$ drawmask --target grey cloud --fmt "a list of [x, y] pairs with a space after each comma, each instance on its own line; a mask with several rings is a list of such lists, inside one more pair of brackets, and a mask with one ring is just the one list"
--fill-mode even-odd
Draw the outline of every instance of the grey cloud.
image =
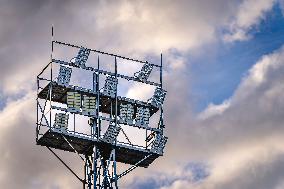
[[[169, 50], [173, 48], [182, 53], [192, 50], [198, 51], [198, 47], [212, 43], [218, 38], [216, 28], [221, 27], [234, 12], [237, 1], [208, 1], [182, 1], [175, 3], [168, 1], [119, 1], [91, 1], [87, 3], [80, 3], [76, 1], [17, 1], [1, 1], [0, 16], [1, 29], [0, 34], [0, 54], [1, 58], [0, 83], [1, 90], [7, 91], [12, 86], [30, 85], [34, 86], [36, 73], [49, 61], [50, 51], [50, 26], [54, 22], [56, 39], [127, 55], [136, 55], [141, 58], [163, 50], [167, 58], [173, 56]], [[176, 70], [166, 67], [168, 72], [165, 78], [165, 87], [169, 91], [165, 106], [166, 114], [167, 134], [170, 138], [166, 151], [166, 155], [158, 160], [148, 169], [140, 169], [133, 173], [129, 178], [122, 181], [121, 186], [131, 188], [132, 179], [144, 177], [148, 173], [155, 178], [155, 174], [164, 171], [170, 175], [189, 161], [210, 161], [210, 157], [223, 152], [224, 149], [240, 145], [237, 141], [252, 138], [258, 141], [258, 137], [271, 132], [278, 132], [277, 125], [281, 127], [283, 105], [280, 96], [273, 96], [272, 100], [259, 95], [273, 88], [277, 89], [277, 81], [282, 81], [282, 66], [277, 75], [274, 69], [269, 76], [270, 80], [262, 90], [258, 89], [242, 101], [237, 101], [224, 115], [200, 122], [196, 120], [191, 108], [190, 84], [187, 67], [183, 70]], [[23, 107], [6, 114], [7, 106], [1, 113], [1, 133], [0, 146], [8, 156], [2, 155], [0, 161], [2, 172], [0, 170], [0, 183], [7, 188], [77, 188], [81, 186], [46, 150], [35, 145], [34, 139], [35, 121], [34, 103], [35, 96], [30, 94], [27, 98], [20, 99], [24, 102]], [[268, 111], [262, 108], [259, 98], [268, 103], [272, 101], [276, 106], [275, 111]], [[134, 15], [127, 15], [117, 20], [124, 12], [122, 5], [128, 5], [135, 10]], [[78, 163], [71, 158], [66, 158], [79, 172], [81, 169]], [[143, 23], [143, 16], [152, 16]], [[20, 78], [20, 81], [12, 81], [13, 77]], [[6, 121], [15, 116], [15, 121]], [[274, 129], [270, 130], [270, 125], [274, 125]], [[28, 87], [26, 93], [32, 89]], [[281, 90], [276, 94], [282, 94]], [[192, 39], [191, 35], [195, 35]], [[14, 178], [18, 178], [15, 182]]]

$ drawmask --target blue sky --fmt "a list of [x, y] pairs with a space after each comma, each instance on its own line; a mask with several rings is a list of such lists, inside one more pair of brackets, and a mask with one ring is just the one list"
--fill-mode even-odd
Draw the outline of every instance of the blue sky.
[[[164, 105], [166, 130], [165, 134], [169, 137], [164, 156], [158, 159], [146, 169], [137, 169], [119, 182], [121, 188], [132, 189], [148, 188], [171, 189], [283, 189], [284, 165], [283, 161], [284, 151], [284, 33], [283, 0], [182, 0], [178, 1], [164, 0], [141, 1], [123, 0], [94, 1], [88, 0], [83, 3], [75, 0], [65, 1], [48, 0], [44, 1], [32, 0], [1, 0], [0, 5], [0, 123], [0, 185], [8, 189], [20, 188], [27, 189], [68, 188], [73, 189], [81, 187], [81, 183], [77, 182], [45, 149], [35, 145], [36, 100], [36, 76], [49, 61], [50, 53], [51, 24], [55, 29], [55, 40], [63, 41], [74, 44], [147, 61], [158, 65], [161, 51], [165, 67], [164, 87], [168, 91]], [[122, 88], [126, 94], [143, 98], [152, 94], [149, 89], [138, 85]], [[62, 154], [78, 172], [83, 170], [74, 156]], [[128, 73], [133, 73], [132, 68], [126, 67]]]
[[230, 44], [220, 41], [216, 46], [217, 50], [210, 52], [208, 57], [206, 50], [203, 52], [207, 54], [190, 59], [192, 61], [191, 72], [193, 75], [194, 80], [192, 81], [193, 85], [191, 89], [194, 97], [198, 99], [196, 103], [196, 111], [201, 111], [208, 106], [209, 103], [220, 104], [225, 100], [231, 97], [238, 86], [241, 80], [251, 66], [264, 55], [272, 52], [280, 48], [284, 42], [284, 20], [279, 4], [276, 4], [271, 11], [266, 14], [265, 19], [261, 21], [259, 25], [252, 27], [248, 33], [251, 35], [251, 39], [246, 41], [242, 41]]

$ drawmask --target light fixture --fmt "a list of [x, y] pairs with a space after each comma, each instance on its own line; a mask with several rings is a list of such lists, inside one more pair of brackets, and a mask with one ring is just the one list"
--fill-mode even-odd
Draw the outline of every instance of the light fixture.
[[117, 89], [118, 79], [112, 76], [107, 76], [105, 82], [104, 88], [103, 90], [103, 94], [106, 95], [113, 97], [115, 97], [115, 96]]
[[166, 144], [168, 138], [164, 136], [160, 133], [159, 132], [156, 136], [155, 140], [153, 142], [151, 147], [151, 151], [157, 153], [162, 154]]
[[75, 64], [80, 67], [85, 67], [85, 64], [88, 59], [88, 57], [90, 53], [90, 49], [89, 49], [82, 47], [81, 47], [76, 58], [75, 59]]
[[58, 84], [66, 86], [69, 85], [70, 79], [71, 77], [72, 69], [61, 65], [60, 67], [59, 74], [57, 78], [57, 82]]
[[69, 115], [64, 113], [56, 113], [55, 116], [54, 127], [57, 129], [61, 130], [62, 132], [66, 132], [68, 127], [68, 123]]
[[121, 127], [119, 125], [115, 126], [114, 124], [110, 124], [104, 135], [102, 140], [105, 142], [110, 143], [116, 142], [115, 141], [121, 129]]
[[133, 123], [133, 121], [134, 109], [132, 104], [121, 104], [120, 107], [120, 116], [119, 114], [120, 120], [119, 119], [120, 123], [134, 124]]
[[145, 63], [140, 71], [135, 73], [134, 76], [136, 78], [141, 81], [146, 82], [149, 77], [150, 74], [153, 68], [153, 65], [149, 64], [150, 63]]
[[83, 95], [83, 99], [82, 114], [85, 115], [95, 115], [96, 113], [96, 98], [95, 96], [91, 96]]
[[139, 107], [137, 107], [135, 122], [136, 125], [141, 126], [148, 126], [149, 122], [150, 114], [149, 108]]
[[80, 112], [81, 104], [81, 94], [80, 94], [76, 92], [67, 92], [67, 110], [71, 112], [76, 112], [76, 113]]
[[158, 86], [155, 90], [153, 97], [150, 100], [152, 101], [150, 102], [153, 106], [160, 107], [161, 107], [163, 103], [166, 93], [167, 92], [163, 89], [159, 87]]

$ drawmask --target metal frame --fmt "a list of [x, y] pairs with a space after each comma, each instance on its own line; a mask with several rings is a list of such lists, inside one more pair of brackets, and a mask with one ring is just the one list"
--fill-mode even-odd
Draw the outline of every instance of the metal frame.
[[[99, 114], [103, 111], [101, 106], [103, 95], [100, 91], [99, 81], [101, 75], [110, 75], [115, 77], [144, 83], [162, 88], [162, 71], [163, 66], [162, 59], [162, 54], [160, 65], [150, 64], [159, 69], [160, 75], [160, 82], [142, 81], [132, 76], [128, 76], [117, 73], [118, 64], [117, 59], [123, 59], [135, 63], [140, 63], [144, 64], [149, 62], [129, 58], [96, 50], [89, 49], [91, 53], [97, 53], [97, 68], [89, 67], [79, 67], [72, 62], [67, 62], [54, 59], [53, 56], [54, 45], [61, 45], [73, 48], [81, 48], [79, 46], [52, 40], [52, 48], [51, 61], [43, 69], [37, 77], [37, 117], [36, 140], [39, 145], [46, 146], [82, 183], [84, 188], [92, 189], [111, 188], [118, 188], [118, 180], [139, 166], [148, 159], [154, 156], [153, 160], [162, 155], [153, 153], [149, 147], [153, 141], [148, 140], [153, 133], [159, 133], [163, 134], [164, 125], [163, 118], [163, 106], [158, 107], [153, 113], [160, 110], [160, 118], [157, 128], [155, 128], [133, 124], [126, 124], [130, 126], [145, 130], [145, 146], [136, 145], [130, 141], [126, 133], [121, 129], [128, 143], [118, 141], [116, 137], [115, 143], [110, 145], [102, 144], [108, 146], [108, 150], [102, 149], [101, 139], [102, 133], [102, 121], [108, 121], [109, 124], [114, 123], [116, 127], [123, 124], [118, 122], [118, 112], [119, 104], [123, 101], [130, 102], [136, 106], [150, 106], [149, 103], [130, 99], [126, 99], [118, 96], [116, 90], [114, 99], [110, 98], [110, 106], [109, 117]], [[84, 71], [92, 71], [92, 78], [93, 86], [91, 90], [69, 85], [59, 89], [64, 90], [73, 90], [92, 95], [96, 97], [96, 115], [92, 115], [88, 116], [93, 119], [94, 123], [90, 127], [90, 134], [78, 132], [76, 128], [76, 116], [86, 116], [78, 112], [68, 112], [67, 108], [54, 105], [53, 100], [57, 94], [58, 86], [54, 77], [54, 65], [66, 65], [71, 67], [75, 67]], [[48, 144], [42, 144], [41, 140], [51, 132], [51, 136], [57, 133], [61, 140], [65, 142], [68, 147], [67, 151], [73, 151], [83, 160], [85, 173], [84, 179], [79, 178], [78, 176], [50, 147], [57, 148]], [[117, 162], [117, 152], [121, 147], [143, 153], [147, 154], [135, 163], [128, 169], [120, 174], [117, 174], [116, 166]], [[52, 113], [56, 110], [73, 114], [74, 124], [73, 131], [69, 130], [65, 133], [61, 133], [52, 126]], [[114, 63], [115, 71], [114, 73], [100, 69], [100, 54], [114, 57]], [[80, 152], [73, 142], [74, 137], [79, 140], [90, 141], [91, 145], [88, 150], [89, 153], [84, 154], [85, 157], [81, 156], [82, 152]], [[49, 70], [49, 78], [41, 76]], [[63, 95], [61, 99], [65, 97]], [[53, 37], [53, 28], [52, 35]]]

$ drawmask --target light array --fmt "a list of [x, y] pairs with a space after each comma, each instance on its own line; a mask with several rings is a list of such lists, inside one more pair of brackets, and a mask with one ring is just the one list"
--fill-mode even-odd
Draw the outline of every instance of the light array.
[[157, 153], [162, 154], [163, 152], [163, 148], [164, 150], [167, 141], [167, 137], [166, 137], [159, 133], [160, 134], [157, 134], [155, 139], [152, 144], [151, 149], [151, 151]]
[[149, 122], [150, 114], [149, 108], [139, 107], [137, 109], [135, 121], [135, 124], [141, 126], [148, 126]]
[[134, 124], [133, 123], [134, 108], [133, 105], [129, 104], [121, 104], [120, 107], [120, 116], [119, 114], [120, 120], [118, 120], [122, 123]]
[[160, 107], [162, 106], [166, 93], [167, 92], [163, 89], [159, 87], [158, 86], [155, 90], [153, 97], [151, 99], [151, 103], [153, 106]]
[[65, 85], [65, 86], [69, 85], [70, 80], [72, 71], [72, 69], [61, 65], [60, 66], [59, 74], [57, 78], [57, 83], [61, 85]]
[[108, 143], [112, 143], [115, 142], [116, 139], [121, 129], [121, 127], [119, 125], [115, 126], [114, 124], [110, 124], [108, 128], [103, 137], [103, 141]]
[[76, 58], [75, 59], [75, 64], [80, 67], [85, 67], [85, 64], [87, 60], [90, 53], [90, 49], [89, 49], [82, 47], [81, 47]]
[[149, 77], [150, 74], [153, 68], [153, 65], [149, 64], [150, 63], [145, 63], [140, 71], [135, 73], [134, 75], [135, 77], [136, 78], [141, 81], [146, 82]]
[[95, 96], [91, 96], [83, 95], [83, 100], [82, 113], [85, 115], [95, 115], [96, 113], [96, 98]]
[[54, 127], [57, 129], [59, 129], [64, 132], [65, 131], [66, 131], [68, 127], [68, 123], [69, 115], [64, 113], [57, 113], [55, 114], [55, 118]]
[[118, 79], [112, 76], [107, 76], [105, 82], [103, 93], [104, 94], [112, 97], [116, 97], [115, 96], [117, 89]]
[[76, 113], [80, 112], [81, 104], [81, 94], [80, 94], [76, 92], [67, 92], [67, 105], [68, 109], [67, 110], [71, 112], [76, 112]]

